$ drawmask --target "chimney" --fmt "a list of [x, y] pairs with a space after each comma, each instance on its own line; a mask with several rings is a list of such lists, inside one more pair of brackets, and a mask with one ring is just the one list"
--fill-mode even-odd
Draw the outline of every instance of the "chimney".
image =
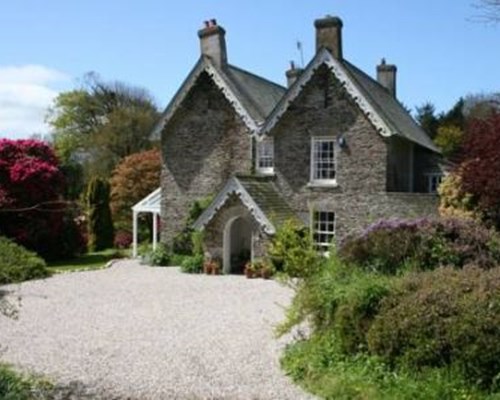
[[323, 47], [328, 49], [336, 59], [342, 59], [342, 28], [343, 24], [340, 18], [327, 15], [326, 17], [315, 20], [314, 24], [316, 29], [316, 51]]
[[290, 63], [290, 69], [286, 71], [287, 85], [289, 89], [298, 78], [303, 71], [302, 67], [301, 69], [296, 67], [294, 62], [292, 60]]
[[200, 46], [202, 55], [208, 56], [217, 66], [222, 67], [227, 64], [227, 55], [225, 39], [225, 31], [221, 26], [217, 25], [217, 21], [214, 19], [206, 21], [205, 20], [203, 29], [198, 31], [198, 35], [200, 39]]
[[377, 66], [377, 81], [388, 90], [393, 97], [396, 97], [396, 77], [397, 67], [394, 65], [386, 64], [386, 60], [383, 58], [381, 61], [380, 65]]

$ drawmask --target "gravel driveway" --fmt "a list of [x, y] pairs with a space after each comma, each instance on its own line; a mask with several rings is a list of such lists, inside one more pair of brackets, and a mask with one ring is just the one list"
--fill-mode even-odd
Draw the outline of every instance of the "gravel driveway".
[[279, 356], [284, 343], [273, 338], [272, 328], [283, 316], [283, 307], [290, 302], [291, 292], [273, 281], [249, 280], [239, 276], [213, 276], [183, 274], [176, 268], [154, 268], [142, 266], [133, 261], [120, 261], [109, 269], [59, 275], [48, 279], [1, 287], [22, 297], [19, 320], [11, 320], [0, 315], [0, 345], [4, 347], [0, 359], [32, 372], [44, 374], [64, 384], [76, 381], [105, 394], [104, 398], [152, 399], [312, 399], [293, 384], [279, 369]]

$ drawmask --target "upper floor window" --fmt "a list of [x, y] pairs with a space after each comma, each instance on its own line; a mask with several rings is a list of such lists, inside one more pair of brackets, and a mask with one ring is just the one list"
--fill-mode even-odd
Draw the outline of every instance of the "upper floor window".
[[313, 137], [311, 147], [311, 183], [328, 184], [336, 184], [335, 145], [335, 138], [329, 137], [324, 138], [318, 137]]
[[313, 222], [312, 226], [313, 234], [313, 239], [316, 247], [322, 252], [327, 254], [333, 241], [335, 234], [335, 213], [328, 211], [315, 211], [313, 214]]
[[273, 138], [269, 137], [257, 142], [256, 160], [257, 166], [257, 171], [261, 173], [268, 174], [274, 173], [274, 147]]
[[431, 174], [427, 174], [428, 190], [429, 193], [437, 193], [437, 190], [442, 181], [442, 174], [440, 173], [429, 173]]

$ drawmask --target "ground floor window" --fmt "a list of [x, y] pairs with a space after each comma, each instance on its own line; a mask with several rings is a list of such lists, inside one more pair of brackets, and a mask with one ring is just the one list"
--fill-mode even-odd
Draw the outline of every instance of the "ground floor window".
[[319, 250], [325, 253], [329, 251], [331, 245], [335, 235], [335, 213], [330, 211], [315, 211], [313, 215], [313, 222], [312, 226], [313, 232], [313, 239], [316, 246]]
[[432, 174], [427, 174], [428, 188], [428, 192], [431, 193], [437, 193], [437, 190], [442, 181], [442, 174], [440, 173], [430, 173]]

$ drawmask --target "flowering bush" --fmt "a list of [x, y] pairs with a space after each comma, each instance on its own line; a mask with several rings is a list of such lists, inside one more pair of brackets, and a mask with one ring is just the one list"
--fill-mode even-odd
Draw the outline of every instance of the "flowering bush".
[[490, 268], [500, 263], [500, 238], [497, 234], [472, 220], [452, 219], [424, 219], [410, 220], [382, 220], [370, 226], [359, 235], [351, 237], [345, 240], [340, 247], [339, 254], [343, 260], [356, 264], [364, 268], [384, 273], [393, 274], [406, 267], [422, 270], [433, 269], [441, 265], [450, 265], [460, 268], [468, 264], [475, 264], [482, 268]]
[[82, 250], [85, 246], [83, 234], [74, 221], [74, 215], [67, 211], [67, 205], [62, 198], [64, 190], [64, 178], [59, 169], [58, 162], [51, 148], [45, 143], [33, 140], [16, 140], [0, 139], [0, 233], [14, 240], [18, 243], [38, 253], [46, 259], [69, 257]]
[[124, 249], [129, 248], [132, 242], [133, 238], [131, 233], [127, 231], [118, 231], [115, 233], [114, 240], [114, 247], [118, 248], [119, 249]]

